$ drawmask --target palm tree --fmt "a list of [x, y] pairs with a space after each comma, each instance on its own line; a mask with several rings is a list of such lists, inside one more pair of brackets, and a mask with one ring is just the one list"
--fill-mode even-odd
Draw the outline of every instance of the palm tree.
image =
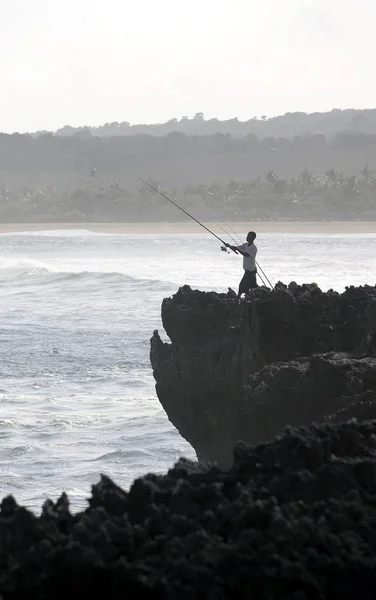
[[265, 181], [267, 181], [269, 183], [275, 183], [277, 179], [277, 177], [275, 173], [272, 169], [269, 169], [265, 176]]
[[360, 169], [360, 173], [361, 173], [366, 183], [372, 178], [373, 172], [371, 168], [370, 170], [368, 163], [366, 163], [363, 168]]

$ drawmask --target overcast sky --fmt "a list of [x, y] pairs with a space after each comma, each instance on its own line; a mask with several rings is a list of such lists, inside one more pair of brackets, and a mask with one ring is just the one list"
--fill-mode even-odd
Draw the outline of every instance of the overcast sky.
[[55, 0], [1, 0], [0, 35], [0, 131], [33, 131], [43, 129], [54, 130], [64, 125], [96, 125], [111, 121], [129, 121], [133, 123], [163, 122], [171, 118], [203, 111], [206, 117], [246, 119], [264, 114], [268, 116], [299, 110], [309, 112], [348, 107], [369, 108], [376, 106], [376, 85], [373, 65], [376, 54], [376, 3], [371, 0], [211, 0]]

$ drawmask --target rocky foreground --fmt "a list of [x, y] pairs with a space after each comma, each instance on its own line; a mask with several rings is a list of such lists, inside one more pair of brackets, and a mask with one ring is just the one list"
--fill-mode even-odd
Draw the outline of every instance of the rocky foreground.
[[227, 471], [182, 460], [164, 476], [149, 475], [135, 481], [127, 494], [105, 477], [93, 488], [88, 510], [75, 516], [70, 513], [67, 497], [63, 495], [57, 503], [46, 502], [38, 518], [8, 497], [2, 501], [0, 515], [0, 592], [3, 600], [107, 598], [111, 599], [138, 598], [166, 600], [207, 600], [244, 599], [281, 600], [374, 599], [376, 587], [376, 421], [358, 423], [354, 421], [339, 425], [329, 424], [298, 429], [290, 428], [272, 443], [261, 444], [253, 448], [240, 445], [235, 448], [233, 466]]
[[360, 419], [376, 418], [376, 286], [351, 287], [341, 294], [331, 290], [325, 293], [314, 285], [280, 284], [272, 291], [262, 287], [252, 291], [247, 298], [239, 303], [231, 290], [226, 294], [201, 292], [184, 285], [172, 298], [164, 299], [162, 307], [162, 322], [171, 342], [163, 343], [156, 330], [151, 341], [151, 360], [159, 399], [172, 423], [194, 448], [200, 461], [211, 461], [226, 469], [231, 466], [234, 446], [240, 441], [252, 444], [273, 439], [286, 425], [297, 426], [318, 422], [341, 422], [353, 417]]
[[[150, 474], [135, 481], [127, 493], [105, 476], [93, 489], [86, 512], [71, 514], [66, 494], [55, 503], [46, 501], [38, 518], [8, 496], [0, 504], [0, 600], [64, 600], [140, 598], [162, 600], [374, 600], [376, 594], [376, 420], [364, 420], [376, 415], [376, 288], [349, 288], [344, 294], [324, 293], [314, 286], [278, 286], [274, 292], [259, 288], [238, 305], [233, 294], [208, 294], [184, 288], [163, 303], [162, 316], [171, 344], [163, 343], [156, 331], [152, 340], [151, 355], [158, 395], [173, 423], [196, 449], [200, 462], [181, 460], [165, 475]], [[293, 426], [322, 420], [322, 425]], [[224, 469], [204, 462], [215, 459]], [[249, 446], [236, 440], [259, 443]]]

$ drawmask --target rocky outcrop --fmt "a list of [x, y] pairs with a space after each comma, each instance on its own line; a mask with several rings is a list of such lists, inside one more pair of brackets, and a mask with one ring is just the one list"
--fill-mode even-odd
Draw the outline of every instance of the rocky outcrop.
[[297, 429], [290, 428], [272, 442], [252, 447], [240, 445], [235, 448], [232, 468], [227, 471], [181, 460], [165, 475], [148, 475], [135, 481], [127, 493], [105, 477], [93, 488], [88, 509], [83, 513], [72, 515], [66, 494], [56, 502], [46, 501], [39, 518], [18, 505], [12, 497], [4, 498], [0, 507], [0, 596], [5, 600], [63, 600], [144, 598], [150, 600], [331, 600], [374, 600], [376, 584], [376, 547], [375, 524], [376, 487], [376, 421], [360, 423], [330, 424]]
[[157, 331], [152, 335], [150, 355], [158, 397], [169, 418], [182, 435], [195, 449], [199, 460], [216, 462], [227, 469], [231, 464], [234, 445], [239, 441], [254, 443], [271, 439], [286, 425], [302, 425], [317, 422], [344, 420], [352, 416], [363, 418], [376, 417], [376, 287], [349, 287], [342, 295], [332, 290], [324, 293], [316, 286], [291, 283], [288, 287], [279, 283], [273, 292], [261, 287], [253, 291], [240, 304], [231, 290], [226, 294], [201, 292], [184, 285], [172, 298], [164, 299], [162, 307], [162, 321], [171, 343], [163, 343]]

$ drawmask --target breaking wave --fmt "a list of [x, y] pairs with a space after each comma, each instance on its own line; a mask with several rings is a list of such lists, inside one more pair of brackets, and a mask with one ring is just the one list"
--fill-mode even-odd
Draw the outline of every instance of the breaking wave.
[[6, 259], [0, 259], [0, 282], [15, 285], [23, 285], [34, 284], [44, 285], [68, 282], [91, 282], [96, 283], [110, 282], [127, 283], [131, 285], [146, 286], [154, 285], [163, 288], [177, 285], [173, 282], [164, 281], [156, 279], [140, 278], [132, 276], [120, 271], [112, 270], [87, 270], [71, 269], [67, 266], [60, 267], [54, 267], [42, 261], [31, 260], [22, 258], [10, 260]]

